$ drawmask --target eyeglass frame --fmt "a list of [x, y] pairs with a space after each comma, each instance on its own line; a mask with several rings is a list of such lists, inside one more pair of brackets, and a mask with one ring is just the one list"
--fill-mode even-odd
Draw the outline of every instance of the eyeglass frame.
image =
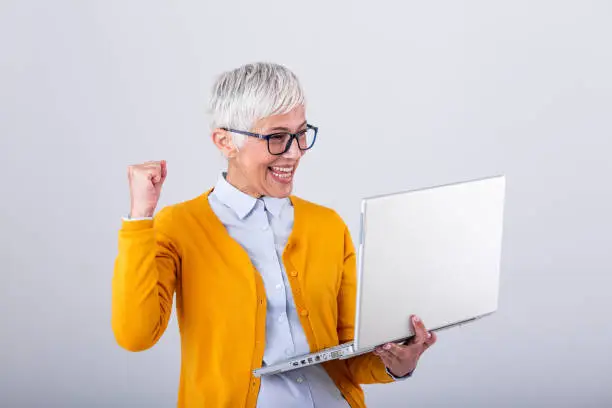
[[[317, 137], [318, 131], [318, 127], [311, 125], [307, 123], [306, 128], [296, 133], [282, 132], [278, 132], [266, 135], [257, 133], [223, 127], [220, 128], [226, 131], [256, 138], [267, 141], [268, 152], [272, 155], [281, 155], [286, 153], [290, 148], [295, 138], [298, 148], [302, 151], [306, 151], [313, 147]], [[286, 144], [284, 150], [280, 153], [272, 153], [270, 150], [269, 139], [277, 135], [289, 135], [289, 139]], [[314, 130], [314, 135], [313, 140], [311, 146], [304, 149], [301, 148], [297, 140], [298, 136], [300, 136], [307, 132], [310, 128]]]

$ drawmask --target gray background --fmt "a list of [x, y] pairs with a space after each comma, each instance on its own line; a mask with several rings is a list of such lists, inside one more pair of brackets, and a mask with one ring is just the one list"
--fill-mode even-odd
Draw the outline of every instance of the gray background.
[[126, 165], [147, 160], [167, 159], [169, 171], [161, 206], [190, 198], [213, 185], [223, 164], [209, 137], [204, 110], [214, 75], [248, 61], [269, 60], [289, 65], [302, 78], [309, 100], [308, 120], [322, 128], [316, 148], [301, 161], [295, 193], [338, 210], [356, 235], [361, 196], [504, 173], [508, 183], [500, 306], [498, 314], [477, 324], [441, 333], [438, 344], [425, 354], [414, 378], [398, 384], [366, 386], [367, 400], [371, 407], [599, 407], [612, 405], [612, 329], [610, 323], [612, 170], [612, 6], [606, 1], [419, 2], [245, 1], [5, 1], [0, 2], [0, 232], [0, 407], [174, 407], [179, 371], [179, 341], [175, 316], [159, 345], [144, 353], [129, 353], [115, 345], [110, 325], [110, 285], [120, 219], [128, 209]]

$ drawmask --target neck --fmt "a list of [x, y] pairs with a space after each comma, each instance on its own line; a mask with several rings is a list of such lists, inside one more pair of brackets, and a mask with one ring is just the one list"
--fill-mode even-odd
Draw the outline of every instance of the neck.
[[252, 197], [257, 198], [261, 198], [263, 195], [254, 191], [253, 189], [249, 187], [245, 177], [230, 165], [228, 168], [227, 173], [225, 178], [228, 183], [242, 192]]

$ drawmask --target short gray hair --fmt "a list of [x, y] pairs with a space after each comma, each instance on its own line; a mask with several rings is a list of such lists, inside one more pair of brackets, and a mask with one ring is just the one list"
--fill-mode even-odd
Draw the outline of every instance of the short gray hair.
[[[273, 115], [286, 113], [301, 105], [305, 105], [305, 96], [299, 80], [293, 72], [284, 66], [275, 63], [257, 62], [244, 65], [220, 75], [213, 86], [209, 106], [210, 123], [211, 129], [226, 127], [243, 130], [250, 130], [258, 120]], [[243, 138], [238, 137], [239, 141]]]

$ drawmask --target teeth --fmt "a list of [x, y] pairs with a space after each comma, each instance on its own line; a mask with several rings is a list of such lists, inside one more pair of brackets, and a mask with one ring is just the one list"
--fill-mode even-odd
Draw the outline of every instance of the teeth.
[[275, 166], [271, 167], [273, 173], [276, 177], [283, 178], [290, 178], [292, 174], [293, 168], [294, 167], [282, 167]]

